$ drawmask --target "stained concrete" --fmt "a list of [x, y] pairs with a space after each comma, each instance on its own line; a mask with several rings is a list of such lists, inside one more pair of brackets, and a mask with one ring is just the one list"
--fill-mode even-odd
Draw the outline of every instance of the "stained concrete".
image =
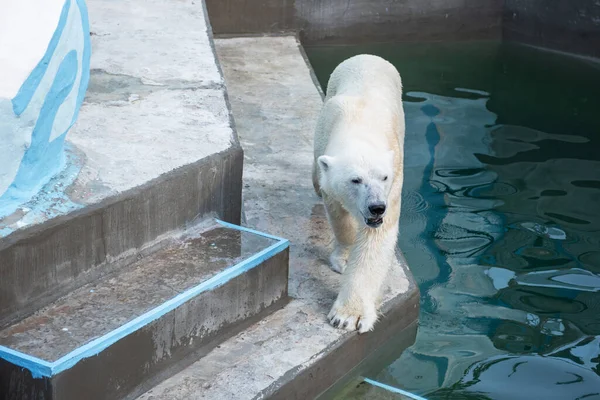
[[290, 32], [300, 32], [303, 43], [312, 44], [367, 43], [389, 41], [423, 41], [500, 39], [501, 35], [502, 12], [503, 0], [493, 0], [468, 1], [460, 0], [410, 0], [400, 1], [378, 0], [266, 0], [207, 0], [207, 6], [215, 34], [239, 35]]
[[40, 195], [0, 222], [0, 329], [73, 290], [131, 262], [137, 253], [161, 246], [163, 239], [176, 231], [212, 215], [233, 223], [240, 223], [241, 195], [242, 151], [238, 143], [228, 105], [223, 79], [212, 48], [211, 33], [202, 1], [165, 2], [157, 0], [136, 0], [125, 2], [102, 0], [88, 0], [92, 40], [91, 79], [88, 92], [76, 124], [68, 134], [67, 168], [41, 190]]
[[[52, 376], [36, 379], [46, 382], [46, 389], [32, 379], [28, 370], [0, 361], [0, 398], [18, 397], [33, 391], [41, 391], [35, 398], [62, 400], [99, 399], [121, 399], [138, 394], [204, 354], [226, 338], [281, 307], [287, 302], [288, 250], [284, 248], [254, 267], [227, 281], [201, 293], [106, 347], [79, 361], [69, 368]], [[84, 344], [105, 334], [185, 291], [207, 280], [231, 266], [263, 250], [277, 241], [251, 233], [220, 227], [214, 227], [199, 234], [193, 231], [180, 240], [174, 240], [169, 247], [141, 260], [126, 271], [75, 291], [32, 316], [0, 332], [0, 344], [49, 361], [53, 361]]]
[[327, 323], [326, 316], [339, 288], [340, 276], [329, 269], [326, 261], [332, 238], [321, 203], [313, 190], [310, 175], [313, 154], [312, 143], [313, 130], [322, 101], [295, 37], [219, 39], [215, 43], [222, 64], [241, 142], [245, 152], [244, 175], [244, 204], [248, 225], [291, 239], [289, 291], [293, 299], [287, 306], [225, 342], [202, 359], [157, 386], [140, 397], [145, 400], [240, 399], [278, 398], [285, 399], [309, 399], [317, 396], [380, 347], [414, 323], [418, 315], [418, 290], [401, 255], [391, 273], [383, 307], [385, 316], [372, 333], [360, 335], [335, 329]]

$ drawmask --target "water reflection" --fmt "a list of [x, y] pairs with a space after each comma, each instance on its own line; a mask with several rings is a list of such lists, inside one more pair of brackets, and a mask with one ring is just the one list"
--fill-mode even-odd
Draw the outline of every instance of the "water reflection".
[[590, 140], [582, 136], [550, 134], [521, 127], [495, 124], [498, 116], [488, 109], [489, 94], [460, 88], [453, 97], [417, 92], [406, 93], [407, 126], [404, 199], [400, 243], [419, 282], [423, 298], [420, 328], [415, 345], [376, 378], [433, 398], [506, 399], [558, 399], [595, 398], [600, 390], [598, 371], [600, 312], [597, 244], [600, 219], [594, 206], [599, 200], [597, 160], [562, 158], [554, 149], [557, 145], [586, 146]]
[[[402, 357], [373, 378], [431, 398], [470, 399], [597, 399], [600, 349], [600, 212], [600, 126], [598, 119], [600, 84], [598, 65], [526, 47], [495, 43], [415, 43], [311, 48], [307, 50], [320, 82], [325, 85], [334, 67], [344, 59], [359, 53], [380, 54], [399, 68], [405, 85], [406, 136], [405, 185], [401, 223], [400, 244], [419, 283], [422, 296], [422, 311], [417, 341]], [[570, 384], [572, 375], [582, 378]]]
[[428, 399], [480, 399], [501, 398], [518, 400], [523, 399], [600, 399], [600, 379], [598, 375], [598, 362], [585, 357], [586, 354], [598, 354], [598, 339], [590, 339], [583, 345], [579, 343], [563, 351], [570, 351], [570, 356], [579, 352], [583, 353], [583, 357], [579, 358], [577, 362], [565, 357], [547, 356], [495, 356], [476, 363], [469, 367], [460, 381], [447, 388], [441, 389], [430, 395]]

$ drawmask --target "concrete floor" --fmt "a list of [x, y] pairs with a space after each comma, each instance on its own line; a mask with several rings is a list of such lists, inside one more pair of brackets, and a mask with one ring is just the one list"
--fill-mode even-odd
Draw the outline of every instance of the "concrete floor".
[[17, 210], [14, 214], [0, 220], [0, 238], [24, 228], [43, 223], [47, 220], [83, 207], [96, 205], [107, 198], [144, 184], [165, 173], [228, 149], [235, 141], [224, 96], [223, 80], [216, 64], [207, 29], [202, 3], [187, 2], [167, 3], [157, 0], [134, 0], [126, 3], [103, 0], [88, 0], [92, 46], [91, 75], [88, 91], [77, 121], [67, 136], [68, 168], [45, 187], [37, 197]]
[[[248, 226], [289, 239], [291, 243], [289, 292], [293, 299], [286, 307], [226, 342], [202, 359], [143, 395], [139, 399], [195, 399], [312, 398], [347, 372], [399, 329], [397, 323], [407, 325], [414, 321], [418, 307], [418, 292], [404, 264], [396, 264], [389, 281], [393, 284], [386, 297], [387, 314], [399, 313], [381, 322], [373, 333], [359, 336], [332, 328], [326, 321], [326, 316], [335, 298], [341, 277], [329, 269], [327, 262], [332, 237], [320, 201], [313, 191], [311, 180], [312, 146], [313, 130], [322, 101], [295, 37], [275, 37], [217, 39], [215, 44], [222, 67], [240, 140], [245, 152], [244, 167], [244, 205]], [[302, 384], [286, 394], [281, 391], [306, 371]]]

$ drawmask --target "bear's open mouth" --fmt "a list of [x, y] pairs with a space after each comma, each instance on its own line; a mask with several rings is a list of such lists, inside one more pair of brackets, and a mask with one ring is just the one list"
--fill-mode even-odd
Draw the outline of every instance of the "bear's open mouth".
[[369, 227], [376, 228], [383, 224], [383, 217], [377, 217], [375, 218], [366, 218], [365, 221], [366, 223]]

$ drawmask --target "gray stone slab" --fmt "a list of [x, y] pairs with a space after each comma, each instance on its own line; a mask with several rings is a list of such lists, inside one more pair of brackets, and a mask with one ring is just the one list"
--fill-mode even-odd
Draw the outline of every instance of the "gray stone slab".
[[222, 76], [213, 51], [212, 40], [202, 1], [168, 2], [153, 0], [136, 0], [125, 2], [102, 0], [88, 0], [92, 37], [91, 82], [77, 122], [68, 135], [66, 167], [31, 201], [0, 221], [0, 327], [4, 327], [76, 288], [130, 263], [139, 252], [147, 252], [161, 246], [161, 242], [173, 232], [194, 224], [200, 219], [213, 215], [230, 222], [239, 223], [241, 210], [241, 178], [243, 155], [234, 130]]
[[340, 276], [329, 269], [327, 259], [332, 237], [321, 202], [314, 193], [311, 182], [312, 144], [313, 130], [322, 101], [296, 39], [289, 37], [274, 37], [225, 39], [216, 40], [216, 46], [225, 75], [237, 128], [245, 153], [244, 176], [244, 206], [249, 226], [288, 238], [291, 242], [289, 288], [293, 300], [285, 307], [223, 343], [205, 357], [141, 396], [142, 400], [245, 399], [278, 398], [287, 399], [310, 399], [324, 391], [385, 343], [415, 322], [419, 308], [418, 290], [401, 255], [392, 270], [384, 300], [384, 317], [372, 333], [361, 335], [346, 333], [330, 326], [325, 319], [339, 288]]

